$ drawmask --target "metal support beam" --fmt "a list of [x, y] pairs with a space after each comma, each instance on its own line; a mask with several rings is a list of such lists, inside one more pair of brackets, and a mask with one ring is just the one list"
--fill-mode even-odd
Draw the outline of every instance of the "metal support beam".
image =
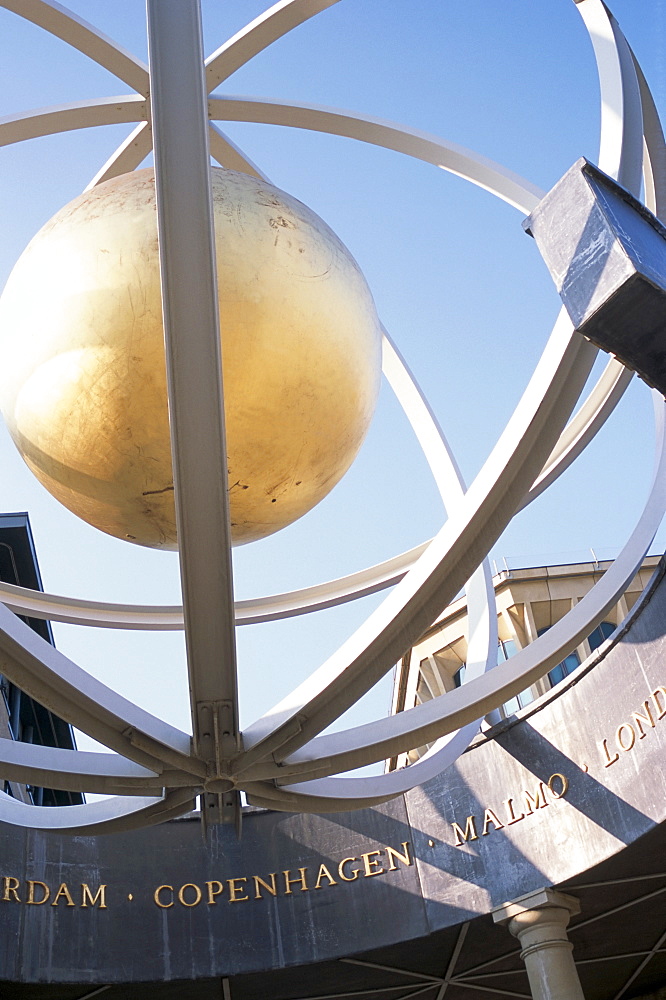
[[223, 398], [207, 111], [199, 0], [147, 0], [149, 55], [159, 244], [174, 482], [195, 751], [207, 760], [211, 779], [224, 779], [228, 747], [239, 747], [235, 640]]

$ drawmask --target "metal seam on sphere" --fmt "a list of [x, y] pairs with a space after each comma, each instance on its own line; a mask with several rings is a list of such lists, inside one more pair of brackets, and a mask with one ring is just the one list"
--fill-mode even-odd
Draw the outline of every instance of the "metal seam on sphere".
[[57, 3], [40, 0], [0, 0], [0, 6], [37, 25], [77, 49], [144, 96], [148, 94], [148, 67], [131, 53], [70, 10]]

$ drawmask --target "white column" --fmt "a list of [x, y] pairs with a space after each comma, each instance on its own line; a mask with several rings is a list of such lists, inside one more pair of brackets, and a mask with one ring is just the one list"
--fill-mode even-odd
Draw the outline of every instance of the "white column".
[[151, 111], [154, 152], [158, 233], [174, 490], [195, 754], [206, 761], [209, 772], [202, 808], [203, 822], [240, 822], [240, 800], [229, 777], [229, 761], [240, 750], [233, 587], [221, 351], [208, 130], [208, 107], [205, 83], [200, 0], [147, 0]]
[[522, 947], [521, 956], [525, 964], [533, 1000], [585, 1000], [572, 954], [573, 946], [568, 939], [566, 929], [571, 916], [580, 912], [580, 904], [576, 898], [545, 887], [492, 910], [495, 923], [506, 925], [511, 933], [518, 938]]
[[[176, 514], [195, 747], [198, 754], [221, 765], [220, 756], [232, 757], [237, 751], [238, 722], [235, 641], [222, 372], [208, 130], [200, 4], [199, 0], [147, 0], [151, 101], [159, 247]], [[225, 747], [214, 746], [213, 732], [230, 733]], [[216, 727], [209, 716], [216, 712], [227, 712]]]

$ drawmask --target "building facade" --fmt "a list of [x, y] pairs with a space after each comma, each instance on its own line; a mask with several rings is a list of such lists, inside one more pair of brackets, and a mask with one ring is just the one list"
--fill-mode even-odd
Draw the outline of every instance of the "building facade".
[[[76, 748], [73, 729], [70, 725], [31, 698], [0, 674], [0, 737], [25, 742], [68, 749]], [[29, 518], [26, 513], [0, 513], [0, 580], [9, 584], [43, 590]], [[82, 794], [27, 785], [5, 779], [1, 784], [4, 792], [23, 802], [36, 805], [71, 805], [83, 802]], [[44, 639], [54, 645], [53, 633], [49, 621], [25, 618], [26, 623]]]
[[[504, 569], [493, 577], [497, 616], [498, 642], [498, 664], [531, 643], [558, 621], [587, 594], [611, 565], [611, 561], [593, 561], [570, 564]], [[447, 608], [402, 659], [396, 668], [391, 713], [397, 713], [424, 703], [464, 683], [467, 654], [467, 636], [468, 624], [466, 598], [462, 596]], [[612, 635], [627, 617], [646, 587], [660, 560], [659, 556], [647, 556], [625, 593], [597, 627], [566, 658], [539, 681], [499, 708], [492, 722], [508, 719], [548, 692], [581, 664]], [[403, 767], [419, 759], [429, 747], [425, 746], [388, 760], [387, 771]]]

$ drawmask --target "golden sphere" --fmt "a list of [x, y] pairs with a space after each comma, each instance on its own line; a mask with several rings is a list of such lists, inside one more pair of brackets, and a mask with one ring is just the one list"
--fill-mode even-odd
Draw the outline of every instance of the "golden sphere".
[[[162, 323], [153, 170], [140, 170], [103, 183], [62, 208], [36, 235], [15, 266], [0, 301], [0, 402], [11, 436], [31, 470], [52, 495], [81, 518], [109, 534], [147, 546], [175, 548], [176, 534]], [[212, 171], [228, 456], [229, 493], [233, 541], [240, 544], [269, 535], [302, 516], [327, 494], [350, 466], [366, 433], [376, 403], [380, 374], [381, 332], [371, 294], [354, 258], [325, 223], [302, 203], [265, 182], [218, 167]]]

